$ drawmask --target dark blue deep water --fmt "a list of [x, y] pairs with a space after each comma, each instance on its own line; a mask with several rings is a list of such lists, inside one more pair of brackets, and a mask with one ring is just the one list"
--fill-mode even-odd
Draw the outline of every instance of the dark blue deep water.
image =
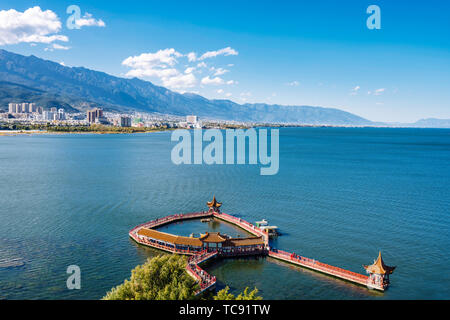
[[[28, 135], [0, 137], [0, 299], [99, 299], [111, 288], [130, 276], [130, 270], [159, 252], [139, 246], [128, 238], [128, 232], [133, 226], [168, 214], [203, 210], [214, 193], [221, 202], [225, 212], [240, 216], [251, 222], [265, 218], [279, 227], [284, 234], [275, 241], [274, 246], [328, 263], [363, 273], [362, 264], [371, 263], [381, 249], [386, 263], [398, 266], [391, 278], [392, 285], [386, 293], [379, 293], [332, 278], [267, 258], [227, 260], [208, 265], [208, 271], [217, 276], [221, 286], [228, 285], [234, 290], [257, 286], [266, 299], [450, 299], [450, 130], [422, 129], [337, 128], [280, 128], [280, 170], [276, 176], [260, 176], [258, 166], [242, 165], [205, 165], [177, 166], [171, 163], [170, 154], [173, 145], [168, 132], [130, 135]], [[195, 221], [169, 227], [169, 231], [187, 234], [209, 229], [231, 234], [241, 232], [228, 225], [206, 224]], [[66, 267], [74, 264], [79, 265], [82, 273], [81, 290], [67, 290], [66, 285]], [[24, 265], [15, 267], [4, 267], [11, 260]]]

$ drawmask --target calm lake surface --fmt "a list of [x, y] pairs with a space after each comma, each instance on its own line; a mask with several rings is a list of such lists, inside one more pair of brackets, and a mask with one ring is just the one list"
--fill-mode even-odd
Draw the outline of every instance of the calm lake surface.
[[[338, 128], [280, 128], [280, 170], [276, 176], [260, 176], [259, 166], [241, 165], [173, 165], [170, 156], [172, 146], [169, 132], [131, 135], [27, 135], [0, 137], [0, 299], [99, 299], [111, 288], [130, 276], [131, 269], [160, 252], [140, 246], [129, 239], [128, 231], [136, 225], [168, 214], [203, 210], [214, 194], [223, 204], [223, 211], [253, 222], [265, 218], [273, 225], [277, 225], [283, 234], [274, 242], [273, 246], [363, 274], [362, 264], [371, 264], [381, 249], [386, 264], [398, 266], [391, 278], [392, 286], [383, 294], [336, 279], [267, 258], [224, 260], [208, 265], [207, 270], [219, 279], [219, 288], [227, 285], [237, 291], [256, 286], [265, 299], [450, 299], [450, 130], [424, 129]], [[209, 230], [217, 230], [231, 235], [246, 234], [231, 225], [192, 221], [167, 227], [166, 231], [188, 235]], [[67, 267], [75, 264], [81, 267], [81, 290], [66, 289]], [[17, 267], [5, 267], [13, 261]]]

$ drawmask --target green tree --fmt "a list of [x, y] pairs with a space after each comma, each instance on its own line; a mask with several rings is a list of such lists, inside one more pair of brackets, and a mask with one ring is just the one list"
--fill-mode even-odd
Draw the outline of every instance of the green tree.
[[147, 260], [146, 263], [133, 269], [130, 280], [127, 280], [122, 284], [112, 289], [103, 299], [106, 300], [189, 300], [195, 298], [194, 293], [198, 287], [194, 280], [190, 277], [185, 268], [187, 261], [185, 257], [177, 255], [162, 255]]
[[258, 293], [258, 289], [256, 288], [253, 290], [249, 292], [249, 287], [246, 287], [243, 293], [240, 293], [237, 297], [234, 295], [228, 292], [229, 291], [229, 287], [227, 286], [226, 288], [219, 291], [213, 298], [215, 300], [260, 300], [264, 299], [262, 297], [257, 295]]
[[[103, 298], [103, 300], [187, 300], [196, 299], [195, 293], [199, 288], [196, 281], [186, 272], [187, 258], [179, 255], [161, 255], [153, 258], [149, 258], [145, 264], [138, 266], [132, 270], [131, 278], [124, 281], [124, 283], [110, 290]], [[257, 296], [258, 291], [256, 288], [250, 292], [248, 287], [241, 293], [237, 297], [228, 292], [229, 286], [215, 294], [209, 293], [203, 295], [203, 299], [226, 300], [262, 300], [262, 297]]]

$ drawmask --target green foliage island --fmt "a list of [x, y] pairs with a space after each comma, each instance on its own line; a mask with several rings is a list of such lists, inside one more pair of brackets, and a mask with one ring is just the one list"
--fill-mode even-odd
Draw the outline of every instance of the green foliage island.
[[124, 283], [110, 290], [102, 299], [105, 300], [189, 300], [202, 299], [225, 300], [261, 300], [263, 298], [257, 295], [258, 291], [256, 288], [250, 292], [248, 287], [243, 292], [236, 296], [230, 293], [228, 287], [220, 291], [215, 295], [211, 293], [207, 293], [201, 296], [195, 296], [195, 292], [200, 288], [191, 276], [186, 272], [187, 259], [185, 256], [175, 255], [161, 255], [153, 258], [149, 258], [145, 264], [138, 266], [132, 270], [131, 278], [124, 281]]

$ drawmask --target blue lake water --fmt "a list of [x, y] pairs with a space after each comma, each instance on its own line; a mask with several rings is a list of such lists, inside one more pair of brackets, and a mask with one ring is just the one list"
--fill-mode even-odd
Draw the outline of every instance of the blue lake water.
[[[242, 165], [174, 165], [170, 158], [172, 146], [169, 132], [131, 135], [41, 135], [0, 137], [0, 261], [21, 261], [25, 265], [11, 268], [0, 267], [0, 299], [99, 299], [111, 288], [130, 276], [131, 269], [159, 252], [138, 245], [129, 239], [127, 231], [136, 225], [169, 214], [202, 210], [214, 194], [223, 204], [223, 210], [252, 222], [265, 218], [284, 233], [273, 243], [276, 247], [358, 272], [363, 273], [362, 264], [372, 263], [381, 249], [385, 263], [398, 266], [391, 278], [392, 286], [383, 294], [333, 278], [266, 258], [224, 260], [208, 265], [207, 270], [218, 278], [220, 286], [228, 285], [237, 291], [256, 286], [265, 299], [450, 299], [450, 259], [448, 253], [450, 241], [450, 130], [424, 129], [338, 128], [280, 128], [280, 170], [276, 176], [260, 176], [258, 166]], [[242, 232], [228, 225], [193, 222], [167, 227], [165, 231], [183, 233], [217, 230], [229, 234]], [[82, 275], [81, 290], [67, 290], [66, 285], [66, 267], [74, 264], [80, 266]]]

